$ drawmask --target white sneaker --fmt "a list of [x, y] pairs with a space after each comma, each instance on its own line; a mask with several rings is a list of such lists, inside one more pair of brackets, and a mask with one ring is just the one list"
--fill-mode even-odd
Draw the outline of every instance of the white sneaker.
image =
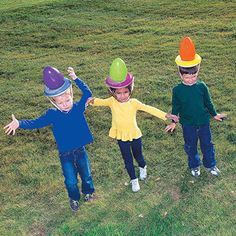
[[197, 168], [192, 168], [191, 171], [192, 176], [195, 177], [199, 177], [200, 175], [200, 167], [195, 167]]
[[220, 174], [220, 170], [215, 166], [211, 168], [207, 168], [207, 169], [211, 174], [211, 175], [215, 176], [219, 176]]
[[147, 176], [147, 167], [146, 164], [144, 168], [140, 167], [139, 166], [140, 172], [140, 180], [144, 180]]
[[131, 180], [132, 187], [132, 191], [135, 192], [136, 192], [140, 190], [140, 186], [139, 183], [138, 178]]

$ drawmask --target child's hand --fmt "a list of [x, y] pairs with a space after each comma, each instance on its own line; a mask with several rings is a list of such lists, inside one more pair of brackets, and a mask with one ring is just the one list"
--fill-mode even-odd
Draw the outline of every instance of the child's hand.
[[166, 116], [166, 118], [171, 120], [175, 122], [175, 123], [179, 122], [179, 117], [175, 115], [171, 114], [166, 114], [165, 118]]
[[8, 135], [15, 135], [15, 131], [19, 126], [19, 122], [12, 113], [12, 122], [11, 122], [7, 125], [4, 127], [5, 133]]
[[176, 126], [176, 123], [172, 123], [168, 125], [167, 125], [165, 129], [165, 132], [171, 132], [171, 133], [175, 130]]
[[218, 114], [215, 116], [214, 117], [215, 120], [220, 121], [224, 121], [222, 120], [226, 119], [227, 115], [223, 113], [222, 114]]
[[75, 73], [73, 68], [72, 67], [68, 67], [67, 70], [69, 77], [73, 80], [75, 80], [77, 77]]
[[88, 98], [88, 99], [86, 103], [86, 105], [90, 105], [94, 104], [95, 97], [92, 97]]

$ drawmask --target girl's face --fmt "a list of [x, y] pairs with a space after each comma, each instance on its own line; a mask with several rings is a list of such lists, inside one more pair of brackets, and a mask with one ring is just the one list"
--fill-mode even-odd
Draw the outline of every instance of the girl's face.
[[120, 89], [116, 89], [115, 94], [117, 100], [122, 103], [128, 101], [130, 97], [130, 92], [128, 88], [118, 88]]
[[197, 79], [198, 79], [197, 77], [198, 73], [194, 73], [196, 74], [185, 74], [181, 75], [182, 80], [184, 84], [190, 86], [196, 83]]
[[65, 93], [56, 97], [54, 97], [55, 104], [56, 104], [61, 111], [65, 111], [66, 112], [70, 111], [73, 105], [73, 99], [70, 93]]

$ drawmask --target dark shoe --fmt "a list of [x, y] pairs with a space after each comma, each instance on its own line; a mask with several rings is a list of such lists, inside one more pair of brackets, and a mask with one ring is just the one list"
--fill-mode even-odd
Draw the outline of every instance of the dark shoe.
[[85, 194], [84, 200], [85, 202], [89, 202], [93, 201], [94, 197], [93, 198], [93, 194]]
[[79, 207], [79, 202], [76, 200], [70, 199], [70, 206], [73, 212], [74, 211], [78, 211]]

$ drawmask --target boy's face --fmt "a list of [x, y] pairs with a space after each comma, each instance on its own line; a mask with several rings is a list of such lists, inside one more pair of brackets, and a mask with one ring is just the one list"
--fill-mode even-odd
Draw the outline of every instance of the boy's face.
[[197, 79], [198, 79], [197, 77], [198, 73], [194, 73], [196, 74], [183, 74], [182, 73], [181, 78], [183, 82], [183, 83], [189, 86], [190, 86], [196, 83]]
[[70, 93], [64, 93], [64, 94], [57, 96], [53, 98], [55, 103], [61, 111], [65, 111], [66, 112], [70, 111], [73, 105], [73, 99]]
[[117, 100], [122, 103], [123, 102], [124, 102], [128, 101], [130, 96], [130, 92], [128, 88], [118, 88], [120, 89], [116, 89], [115, 94]]

